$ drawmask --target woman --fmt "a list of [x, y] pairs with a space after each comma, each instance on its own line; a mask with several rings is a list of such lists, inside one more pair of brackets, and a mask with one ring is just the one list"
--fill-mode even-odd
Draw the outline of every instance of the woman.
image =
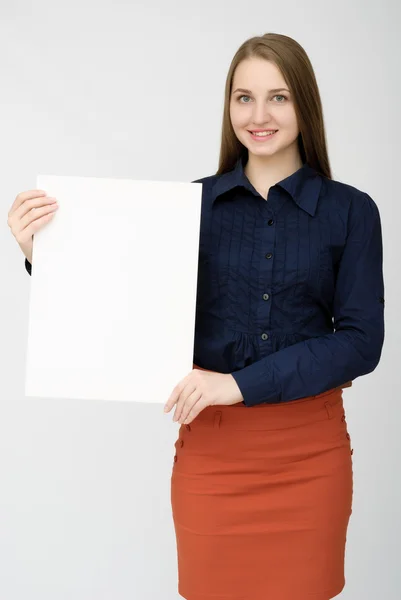
[[[320, 97], [311, 63], [300, 44], [285, 35], [269, 34], [246, 41], [235, 55], [227, 76], [220, 162], [217, 174], [198, 180], [203, 186], [194, 364], [194, 368], [173, 390], [165, 408], [168, 413], [175, 405], [174, 419], [181, 422], [171, 480], [171, 497], [177, 544], [180, 594], [188, 600], [327, 600], [339, 594], [345, 585], [344, 560], [347, 527], [352, 510], [352, 453], [343, 404], [342, 389], [359, 376], [372, 372], [379, 362], [384, 338], [384, 296], [381, 225], [377, 206], [368, 194], [331, 178]], [[58, 204], [39, 190], [19, 193], [9, 213], [9, 225], [26, 257], [25, 266], [31, 274], [32, 235], [52, 218]], [[273, 134], [252, 134], [260, 130]]]
[[284, 35], [268, 34], [247, 40], [235, 54], [227, 76], [219, 170], [216, 174], [199, 180], [203, 186], [194, 363], [194, 370], [175, 386], [166, 406], [167, 413], [175, 406], [174, 419], [181, 423], [171, 479], [171, 499], [177, 544], [180, 594], [188, 600], [327, 600], [339, 594], [345, 585], [344, 562], [347, 528], [352, 509], [353, 476], [351, 450], [341, 391], [359, 376], [372, 372], [379, 362], [384, 339], [384, 295], [381, 224], [377, 206], [368, 193], [331, 179], [320, 96], [311, 63], [299, 43]]

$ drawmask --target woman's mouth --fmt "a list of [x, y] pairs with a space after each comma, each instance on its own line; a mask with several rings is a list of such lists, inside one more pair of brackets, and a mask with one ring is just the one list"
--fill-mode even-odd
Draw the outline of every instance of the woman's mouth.
[[278, 131], [279, 130], [276, 130], [272, 131], [263, 132], [255, 133], [251, 132], [253, 131], [248, 131], [250, 134], [253, 140], [255, 140], [259, 142], [262, 142], [271, 139]]

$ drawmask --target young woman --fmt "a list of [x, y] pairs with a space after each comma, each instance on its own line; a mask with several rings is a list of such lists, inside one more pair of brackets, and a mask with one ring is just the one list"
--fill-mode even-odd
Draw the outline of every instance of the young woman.
[[[372, 372], [379, 362], [384, 338], [384, 294], [381, 223], [377, 205], [367, 193], [332, 179], [326, 145], [321, 102], [313, 68], [304, 50], [296, 41], [284, 35], [268, 34], [247, 40], [235, 54], [227, 76], [220, 159], [217, 174], [197, 180], [203, 187], [194, 360], [194, 368], [173, 390], [165, 408], [168, 413], [175, 405], [174, 419], [181, 422], [171, 478], [171, 498], [177, 545], [179, 576], [178, 592], [188, 600], [327, 600], [339, 594], [345, 585], [344, 562], [347, 528], [352, 509], [353, 479], [351, 449], [341, 391], [359, 376]], [[9, 225], [25, 255], [26, 269], [31, 273], [32, 235], [51, 218], [58, 204], [39, 190], [19, 193], [9, 213]]]
[[339, 594], [345, 585], [344, 562], [347, 528], [352, 509], [353, 478], [351, 450], [341, 391], [359, 376], [372, 372], [379, 362], [384, 338], [384, 294], [381, 223], [377, 205], [366, 192], [332, 179], [326, 145], [321, 101], [313, 69], [304, 49], [294, 40], [284, 35], [268, 34], [247, 40], [235, 54], [227, 76], [219, 168], [216, 174], [199, 180], [203, 186], [194, 361], [194, 370], [176, 386], [166, 404], [167, 413], [175, 406], [174, 419], [181, 422], [171, 478], [171, 498], [178, 553], [179, 593], [188, 600], [327, 600]]

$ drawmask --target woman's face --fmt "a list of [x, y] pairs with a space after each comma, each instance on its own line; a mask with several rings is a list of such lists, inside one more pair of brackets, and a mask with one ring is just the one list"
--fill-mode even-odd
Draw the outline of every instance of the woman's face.
[[[285, 81], [278, 67], [273, 63], [261, 58], [251, 58], [242, 61], [235, 70], [230, 101], [230, 115], [233, 128], [237, 137], [250, 153], [260, 156], [270, 156], [287, 148], [292, 144], [296, 144], [299, 131], [293, 101]], [[256, 129], [270, 129], [279, 130], [273, 136], [253, 138], [250, 132]]]

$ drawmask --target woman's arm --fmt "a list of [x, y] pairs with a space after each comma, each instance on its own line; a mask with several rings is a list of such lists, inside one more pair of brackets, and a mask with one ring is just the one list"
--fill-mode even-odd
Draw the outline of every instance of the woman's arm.
[[344, 387], [344, 382], [349, 382], [374, 370], [379, 362], [384, 341], [384, 286], [382, 266], [383, 258], [381, 222], [378, 207], [368, 194], [362, 192], [352, 200], [349, 216], [347, 240], [339, 266], [333, 305], [334, 326], [335, 332], [300, 342], [272, 354], [238, 371], [231, 373], [238, 385], [248, 407], [265, 402], [275, 403], [288, 401], [319, 394], [337, 387]]

